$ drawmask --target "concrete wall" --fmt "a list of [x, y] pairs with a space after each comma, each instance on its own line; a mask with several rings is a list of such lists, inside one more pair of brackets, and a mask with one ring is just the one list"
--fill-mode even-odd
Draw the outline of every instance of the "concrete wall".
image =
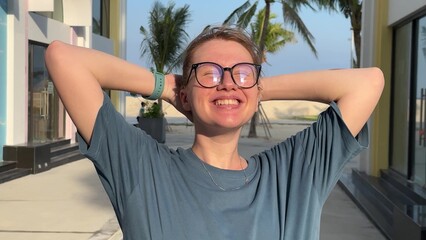
[[99, 35], [93, 34], [92, 37], [92, 44], [91, 48], [104, 52], [111, 54], [115, 53], [114, 52], [113, 46], [113, 42], [112, 40]]
[[31, 11], [50, 12], [54, 11], [54, 0], [28, 0], [28, 10]]
[[63, 6], [64, 24], [71, 26], [91, 26], [92, 22], [92, 0], [63, 0]]
[[34, 41], [43, 43], [48, 44], [54, 40], [60, 40], [64, 42], [70, 43], [70, 33], [71, 29], [70, 27], [59, 22], [35, 13], [28, 13], [28, 39]]
[[388, 21], [388, 25], [393, 25], [409, 17], [425, 8], [426, 8], [426, 0], [411, 0], [407, 1], [399, 0], [389, 0]]

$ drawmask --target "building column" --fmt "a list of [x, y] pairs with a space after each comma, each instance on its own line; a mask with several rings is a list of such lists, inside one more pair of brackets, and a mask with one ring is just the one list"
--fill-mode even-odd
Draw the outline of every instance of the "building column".
[[390, 91], [392, 48], [392, 30], [388, 23], [389, 0], [363, 0], [363, 31], [361, 59], [361, 67], [378, 67], [383, 71], [385, 78], [385, 87], [381, 98], [369, 123], [370, 129], [370, 150], [362, 156], [360, 164], [360, 170], [365, 172], [370, 175], [379, 176], [381, 169], [387, 169], [389, 164], [389, 136], [390, 96]]
[[28, 22], [27, 0], [8, 0], [8, 14], [7, 18], [8, 22], [7, 33], [7, 111], [7, 124], [6, 145], [12, 145], [27, 143], [28, 115], [28, 34], [26, 30]]
[[0, 162], [3, 158], [3, 146], [6, 142], [6, 131], [7, 127], [6, 122], [6, 110], [7, 104], [6, 100], [7, 100], [6, 94], [7, 84], [7, 0], [0, 0]]
[[[126, 0], [110, 0], [110, 7], [111, 10], [110, 15], [110, 34], [109, 38], [113, 41], [114, 47], [114, 55], [122, 59], [126, 59], [126, 23], [127, 12], [126, 9]], [[126, 104], [125, 106], [125, 98], [126, 92], [122, 91], [116, 91], [112, 90], [111, 93], [111, 100], [117, 111], [121, 113], [125, 117]]]

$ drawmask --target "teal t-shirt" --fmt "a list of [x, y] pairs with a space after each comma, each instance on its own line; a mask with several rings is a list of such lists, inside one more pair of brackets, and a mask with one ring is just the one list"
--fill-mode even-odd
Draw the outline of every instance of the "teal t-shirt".
[[[101, 181], [111, 201], [126, 240], [155, 239], [225, 240], [256, 239], [285, 239], [290, 240], [301, 239], [314, 240], [319, 239], [321, 211], [324, 203], [338, 180], [345, 164], [368, 145], [368, 135], [366, 125], [356, 139], [352, 136], [340, 116], [339, 109], [335, 103], [322, 113], [316, 123], [273, 147], [248, 159], [248, 168], [244, 171], [219, 169], [206, 164], [205, 168], [199, 158], [189, 149], [172, 149], [165, 145], [158, 143], [138, 128], [128, 124], [122, 116], [115, 110], [106, 94], [103, 105], [100, 109], [96, 120], [90, 147], [80, 138], [80, 149], [94, 164]], [[246, 176], [250, 182], [244, 184]], [[217, 185], [228, 190], [223, 191]]]

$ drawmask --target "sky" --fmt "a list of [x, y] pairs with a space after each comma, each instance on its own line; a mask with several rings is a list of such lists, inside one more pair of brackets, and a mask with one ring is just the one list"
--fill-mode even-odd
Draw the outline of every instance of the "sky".
[[[301, 37], [296, 34], [297, 42], [288, 44], [274, 55], [267, 55], [268, 64], [263, 64], [263, 74], [267, 76], [305, 71], [339, 68], [346, 68], [350, 67], [351, 49], [351, 40], [350, 22], [340, 13], [330, 13], [327, 11], [313, 11], [309, 9], [302, 9], [299, 15], [315, 38], [314, 44], [318, 53], [317, 59], [308, 46]], [[189, 5], [190, 19], [187, 29], [190, 41], [207, 25], [222, 23], [230, 14], [234, 10], [245, 2], [245, 0], [217, 0], [213, 1], [187, 0], [174, 0], [175, 8], [182, 7], [186, 4]], [[127, 0], [127, 60], [131, 62], [148, 68], [153, 65], [146, 60], [149, 58], [140, 58], [140, 44], [143, 38], [139, 31], [140, 26], [148, 27], [149, 12], [153, 6], [154, 0]], [[274, 3], [271, 10], [278, 16], [273, 22], [283, 22], [281, 5], [278, 3]], [[296, 33], [296, 30], [284, 25], [287, 29]], [[166, 6], [170, 1], [160, 1]], [[263, 4], [257, 8], [263, 7]]]

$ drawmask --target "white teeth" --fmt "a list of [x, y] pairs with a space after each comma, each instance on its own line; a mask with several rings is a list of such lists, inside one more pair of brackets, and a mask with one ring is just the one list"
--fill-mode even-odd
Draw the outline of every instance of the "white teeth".
[[218, 105], [237, 105], [238, 103], [239, 102], [235, 99], [225, 99], [221, 100], [216, 100], [215, 104]]

